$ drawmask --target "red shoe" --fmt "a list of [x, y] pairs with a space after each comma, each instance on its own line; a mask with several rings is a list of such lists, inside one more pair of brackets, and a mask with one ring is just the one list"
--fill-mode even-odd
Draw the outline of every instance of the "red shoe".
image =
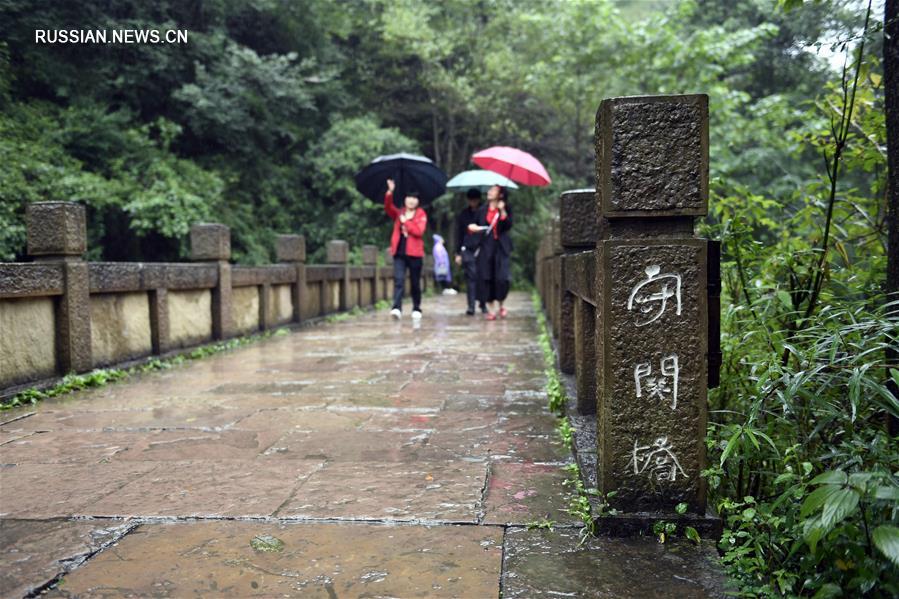
[[485, 319], [489, 321], [495, 321], [497, 317], [496, 316], [494, 313], [489, 312], [485, 314]]
[[500, 319], [501, 318], [506, 318], [508, 314], [508, 310], [504, 307], [502, 307], [499, 312]]

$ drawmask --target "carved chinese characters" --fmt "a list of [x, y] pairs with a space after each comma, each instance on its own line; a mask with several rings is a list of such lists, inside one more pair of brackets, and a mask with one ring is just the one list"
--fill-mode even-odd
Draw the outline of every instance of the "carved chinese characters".
[[675, 481], [678, 475], [686, 476], [675, 455], [667, 438], [663, 436], [655, 440], [651, 445], [641, 446], [635, 441], [631, 460], [635, 474], [647, 473], [653, 479], [661, 482], [670, 481]]
[[642, 313], [642, 317], [637, 319], [635, 326], [646, 326], [658, 320], [664, 313], [668, 305], [668, 300], [673, 298], [676, 314], [681, 315], [681, 275], [668, 273], [660, 275], [660, 265], [650, 265], [645, 270], [647, 278], [636, 285], [630, 295], [628, 302], [628, 310], [632, 310]]
[[649, 362], [638, 363], [634, 368], [634, 381], [637, 398], [642, 398], [644, 390], [650, 398], [665, 402], [670, 401], [672, 410], [677, 408], [678, 379], [679, 372], [678, 357], [675, 353], [661, 359], [659, 363], [659, 371], [657, 375], [653, 375], [653, 365]]
[[615, 504], [630, 511], [670, 508], [683, 501], [699, 512], [704, 508], [704, 486], [700, 474], [704, 466], [706, 320], [705, 243], [695, 238], [648, 240], [610, 240], [603, 242], [603, 309], [606, 316], [602, 325], [604, 340], [601, 366], [604, 370], [598, 426], [599, 440], [599, 479], [602, 490], [616, 490]]

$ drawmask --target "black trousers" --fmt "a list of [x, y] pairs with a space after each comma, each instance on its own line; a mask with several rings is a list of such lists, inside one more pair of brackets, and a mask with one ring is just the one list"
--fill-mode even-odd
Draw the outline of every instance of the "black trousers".
[[424, 260], [420, 257], [394, 256], [394, 286], [393, 308], [401, 310], [405, 287], [405, 276], [407, 267], [410, 275], [411, 294], [413, 303], [413, 310], [420, 310], [421, 296], [421, 274]]
[[[468, 309], [472, 311], [475, 309], [475, 304], [478, 297], [478, 282], [477, 259], [473, 251], [466, 249], [462, 251], [462, 265], [466, 282], [466, 286]], [[481, 307], [484, 307], [484, 303], [480, 302]]]
[[486, 303], [496, 301], [504, 302], [510, 289], [511, 276], [510, 265], [510, 256], [504, 253], [499, 244], [489, 242], [482, 244], [478, 257], [478, 300]]

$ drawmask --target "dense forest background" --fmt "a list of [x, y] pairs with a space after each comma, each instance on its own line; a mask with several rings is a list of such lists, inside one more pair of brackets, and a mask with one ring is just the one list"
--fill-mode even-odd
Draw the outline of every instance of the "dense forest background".
[[[702, 233], [722, 240], [722, 384], [710, 394], [708, 481], [712, 502], [727, 524], [719, 548], [725, 565], [743, 596], [899, 596], [899, 366], [896, 362], [899, 320], [887, 294], [889, 206], [885, 81], [899, 81], [884, 69], [884, 3], [858, 0], [307, 0], [189, 0], [146, 2], [135, 0], [0, 0], [0, 260], [24, 259], [24, 205], [35, 200], [76, 200], [88, 206], [90, 259], [175, 260], [186, 258], [189, 226], [196, 221], [220, 221], [232, 227], [233, 257], [243, 263], [269, 262], [275, 233], [303, 232], [315, 262], [328, 238], [385, 245], [390, 227], [380, 207], [355, 193], [351, 176], [376, 155], [404, 150], [427, 154], [451, 175], [469, 167], [470, 153], [491, 145], [514, 145], [538, 156], [555, 180], [549, 188], [525, 188], [511, 195], [516, 215], [516, 278], [523, 282], [532, 274], [534, 250], [562, 190], [593, 186], [593, 125], [600, 99], [620, 95], [705, 92], [710, 96], [711, 202]], [[187, 45], [34, 45], [34, 29], [189, 29]], [[452, 214], [465, 202], [449, 193], [429, 208], [432, 230], [448, 235]], [[894, 37], [899, 37], [896, 0], [885, 0]]]
[[[385, 245], [389, 226], [377, 207], [354, 192], [350, 176], [376, 155], [400, 150], [426, 153], [451, 175], [470, 167], [470, 154], [491, 145], [515, 145], [538, 155], [555, 179], [553, 187], [514, 194], [518, 216], [518, 275], [530, 274], [537, 225], [546, 219], [560, 190], [592, 185], [594, 112], [603, 97], [649, 93], [708, 92], [711, 100], [714, 175], [785, 202], [797, 183], [819, 169], [815, 155], [797, 156], [791, 131], [799, 131], [806, 111], [835, 74], [815, 48], [857, 30], [862, 17], [858, 5], [827, 1], [787, 15], [773, 0], [665, 0], [615, 3], [611, 0], [449, 0], [433, 3], [410, 0], [189, 0], [146, 2], [134, 0], [82, 0], [75, 2], [0, 0], [0, 260], [24, 257], [23, 204], [35, 200], [77, 200], [88, 205], [91, 258], [110, 260], [172, 260], [186, 257], [186, 235], [192, 222], [216, 220], [231, 226], [235, 260], [248, 264], [270, 261], [273, 235], [279, 232], [304, 232], [315, 259], [328, 238]], [[187, 45], [35, 45], [34, 29], [61, 27], [87, 29], [189, 29]], [[462, 201], [448, 194], [430, 210], [434, 229], [447, 233], [450, 214]]]

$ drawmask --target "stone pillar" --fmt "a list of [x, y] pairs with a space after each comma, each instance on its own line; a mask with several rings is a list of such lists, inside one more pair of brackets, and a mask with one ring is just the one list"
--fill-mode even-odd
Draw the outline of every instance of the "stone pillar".
[[[567, 190], [560, 195], [559, 214], [560, 244], [563, 252], [562, 267], [562, 287], [560, 296], [558, 349], [560, 368], [564, 373], [575, 374], [575, 343], [574, 326], [575, 296], [567, 290], [568, 271], [571, 267], [571, 261], [567, 258], [575, 253], [595, 250], [602, 223], [596, 217], [596, 193], [594, 189]], [[588, 338], [594, 338], [592, 332]]]
[[264, 331], [270, 328], [273, 324], [275, 320], [272, 313], [271, 284], [266, 282], [258, 286], [258, 299], [259, 313], [258, 315], [259, 329]]
[[[362, 248], [362, 259], [363, 265], [372, 267], [374, 273], [370, 283], [372, 304], [378, 303], [380, 296], [379, 292], [380, 282], [379, 268], [377, 264], [379, 251], [376, 245], [364, 245]], [[361, 304], [361, 295], [360, 302]]]
[[549, 289], [547, 263], [550, 253], [549, 249], [550, 245], [549, 239], [550, 231], [548, 227], [544, 227], [543, 237], [540, 244], [539, 255], [539, 262], [537, 266], [539, 275], [538, 280], [539, 291], [541, 299], [541, 304], [545, 314], [549, 309]]
[[597, 328], [599, 402], [597, 419], [599, 491], [616, 491], [610, 505], [625, 512], [672, 513], [678, 503], [685, 502], [693, 514], [705, 514], [706, 486], [699, 473], [705, 468], [707, 327], [708, 323], [706, 241], [693, 237], [693, 218], [706, 214], [708, 199], [708, 97], [701, 95], [615, 98], [603, 101], [599, 109], [596, 142], [599, 219], [609, 219], [609, 237], [598, 244], [597, 297], [602, 311]]
[[552, 325], [552, 333], [554, 337], [558, 339], [560, 334], [561, 308], [561, 301], [563, 285], [562, 278], [562, 258], [563, 250], [561, 244], [561, 233], [559, 220], [557, 218], [552, 221], [551, 230], [551, 254], [550, 266], [551, 272], [550, 276], [551, 282], [549, 314]]
[[542, 275], [542, 265], [544, 241], [544, 237], [542, 235], [535, 253], [534, 270], [534, 277], [535, 287], [542, 303], [543, 296]]
[[394, 258], [392, 255], [389, 247], [384, 249], [383, 253], [385, 264], [384, 272], [381, 274], [384, 276], [385, 282], [383, 290], [384, 294], [384, 299], [389, 301], [392, 300], [394, 291], [393, 276]]
[[84, 206], [73, 202], [34, 202], [26, 205], [27, 253], [37, 261], [56, 262], [61, 263], [63, 278], [63, 292], [55, 304], [57, 359], [58, 370], [62, 373], [89, 371], [92, 367], [91, 327], [88, 264], [81, 258], [86, 250], [86, 212]]
[[190, 235], [191, 245], [191, 257], [192, 261], [209, 262], [215, 262], [218, 274], [216, 287], [212, 291], [212, 315], [213, 337], [217, 339], [226, 339], [233, 335], [232, 300], [231, 266], [229, 262], [230, 256], [230, 230], [227, 226], [216, 223], [200, 223], [192, 226]]
[[577, 297], [573, 303], [573, 332], [575, 340], [575, 373], [577, 400], [577, 410], [579, 414], [591, 415], [596, 413], [598, 400], [596, 382], [596, 370], [597, 361], [595, 337], [596, 310], [592, 304]]
[[327, 243], [326, 248], [327, 256], [326, 261], [328, 264], [343, 265], [343, 275], [340, 284], [340, 290], [339, 295], [340, 301], [339, 310], [344, 311], [350, 309], [350, 298], [349, 255], [349, 246], [348, 242], [341, 240], [332, 240]]
[[422, 277], [421, 286], [422, 293], [425, 293], [429, 287], [429, 285], [433, 286], [434, 260], [433, 255], [429, 254], [424, 256], [423, 265], [421, 276]]
[[296, 272], [296, 279], [291, 288], [291, 295], [293, 311], [293, 322], [300, 322], [303, 318], [303, 304], [306, 298], [307, 291], [306, 284], [306, 249], [304, 235], [277, 235], [276, 240], [276, 258], [277, 262], [293, 264]]
[[151, 343], [153, 353], [158, 355], [163, 354], [171, 349], [169, 319], [167, 299], [167, 289], [163, 287], [157, 287], [149, 292]]

